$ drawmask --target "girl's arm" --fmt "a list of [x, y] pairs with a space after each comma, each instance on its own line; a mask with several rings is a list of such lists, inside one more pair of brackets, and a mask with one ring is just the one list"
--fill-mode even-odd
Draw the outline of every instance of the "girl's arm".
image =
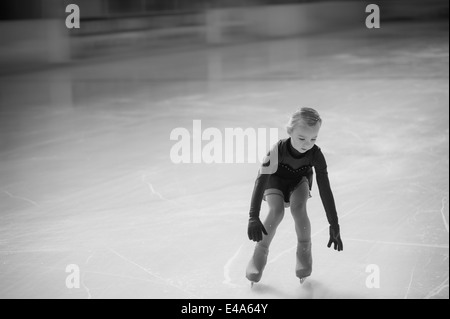
[[328, 176], [327, 165], [325, 158], [320, 148], [317, 147], [314, 157], [314, 166], [316, 174], [316, 178], [319, 190], [319, 192], [326, 214], [328, 221], [331, 226], [337, 226], [339, 221], [336, 209], [334, 197], [331, 188]]
[[255, 183], [252, 195], [250, 209], [250, 217], [259, 217], [262, 202], [264, 193], [266, 186], [271, 174], [275, 173], [278, 167], [279, 153], [279, 148], [280, 142], [279, 142], [273, 146], [268, 154], [265, 158], [261, 167], [259, 170]]
[[260, 170], [256, 179], [252, 195], [250, 209], [250, 214], [249, 212], [250, 217], [259, 217], [264, 191], [266, 188], [267, 183], [270, 175], [266, 174], [261, 174], [261, 170]]
[[262, 200], [266, 186], [271, 174], [275, 172], [278, 166], [278, 155], [279, 157], [278, 147], [279, 143], [274, 146], [264, 160], [264, 162], [259, 171], [257, 179], [256, 179], [251, 201], [250, 210], [250, 215], [248, 227], [248, 235], [249, 239], [258, 242], [263, 239], [263, 234], [267, 235], [267, 232], [259, 218]]
[[260, 213], [261, 204], [268, 179], [270, 175], [261, 173], [262, 169], [260, 169], [255, 184], [252, 196], [249, 216], [248, 229], [247, 231], [249, 239], [258, 242], [263, 239], [263, 234], [267, 235], [268, 234], [266, 230], [259, 217]]

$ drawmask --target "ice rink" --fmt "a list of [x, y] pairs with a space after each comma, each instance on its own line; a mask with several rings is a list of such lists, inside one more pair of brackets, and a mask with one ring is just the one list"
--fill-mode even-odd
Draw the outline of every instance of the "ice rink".
[[[0, 77], [0, 298], [301, 298], [449, 298], [449, 43], [447, 23], [414, 22], [386, 23], [377, 31], [364, 28], [275, 40], [157, 52], [139, 52], [116, 58], [101, 58], [49, 69]], [[202, 128], [279, 128], [279, 138], [287, 137], [284, 127], [291, 113], [303, 106], [315, 107], [324, 121], [317, 143], [325, 154], [340, 221], [344, 251], [339, 253], [326, 247], [329, 228], [315, 183], [308, 206], [313, 235], [313, 274], [302, 286], [295, 276], [295, 255], [296, 239], [293, 220], [288, 208], [271, 247], [268, 264], [261, 282], [251, 288], [245, 277], [245, 268], [255, 245], [247, 239], [247, 223], [251, 195], [259, 164], [174, 164], [169, 155], [175, 142], [169, 138], [173, 128], [185, 128], [192, 132], [193, 120], [201, 120]], [[80, 287], [68, 288], [75, 278], [78, 269]], [[264, 202], [262, 217], [268, 209]]]

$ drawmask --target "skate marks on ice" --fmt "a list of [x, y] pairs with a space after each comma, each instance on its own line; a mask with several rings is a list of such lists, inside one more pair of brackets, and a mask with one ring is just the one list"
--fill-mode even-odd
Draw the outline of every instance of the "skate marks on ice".
[[263, 283], [259, 282], [261, 283], [254, 283], [251, 287], [249, 283], [247, 286], [250, 290], [253, 296], [258, 294], [258, 297], [272, 298], [289, 299], [295, 298], [284, 290], [277, 286], [272, 284]]
[[251, 288], [252, 297], [272, 298], [289, 299], [318, 299], [337, 298], [336, 296], [340, 296], [339, 298], [351, 298], [350, 295], [334, 291], [328, 287], [326, 287], [324, 283], [319, 280], [309, 277], [301, 285], [298, 281], [298, 277], [291, 281], [296, 285], [287, 286], [276, 282], [262, 283], [255, 283]]
[[38, 208], [42, 207], [36, 202], [28, 198], [27, 198], [12, 194], [8, 191], [6, 190], [4, 190], [1, 192], [9, 196], [10, 198], [22, 201], [24, 201]]
[[242, 244], [235, 253], [226, 263], [224, 266], [224, 279], [223, 284], [226, 285], [227, 285], [233, 288], [240, 287], [242, 287], [242, 285], [240, 285], [233, 283], [232, 282], [231, 273], [230, 275], [231, 268], [236, 259], [240, 253], [243, 247], [243, 244]]
[[[88, 299], [117, 298], [124, 299], [133, 298], [192, 298], [196, 299], [203, 298], [189, 284], [184, 281], [160, 272], [158, 269], [158, 264], [147, 258], [145, 254], [141, 254], [130, 256], [130, 250], [125, 246], [112, 248], [108, 246], [97, 250], [89, 256], [85, 265], [79, 265], [82, 270], [80, 284], [87, 294]], [[78, 294], [77, 298], [85, 298], [87, 297]]]
[[188, 291], [182, 287], [182, 285], [177, 284], [173, 282], [169, 279], [165, 278], [160, 275], [141, 265], [140, 265], [109, 247], [109, 251], [113, 253], [113, 254], [143, 271], [149, 275], [155, 278], [159, 281], [160, 281], [164, 284], [172, 287], [178, 290], [179, 290], [190, 298], [200, 298], [199, 296], [193, 293]]
[[449, 287], [449, 277], [447, 277], [444, 281], [432, 290], [426, 295], [424, 299], [431, 299], [437, 297], [438, 297], [442, 294], [443, 290], [447, 289], [448, 291]]
[[[449, 276], [447, 276], [447, 278], [441, 283], [429, 292], [425, 297], [425, 299], [429, 299], [440, 296], [443, 290], [449, 290]], [[449, 198], [447, 197], [442, 199], [442, 206], [441, 210], [440, 210], [447, 233], [449, 232], [449, 227], [448, 222], [445, 216], [445, 208], [447, 205], [447, 212], [448, 210]], [[446, 249], [448, 250], [449, 248], [447, 245]], [[445, 259], [448, 259], [448, 255], [447, 258]]]
[[313, 278], [314, 277], [308, 277], [301, 285], [297, 277], [292, 276], [289, 284], [280, 281], [276, 278], [268, 279], [263, 282], [256, 283], [251, 286], [247, 283], [248, 298], [287, 299], [333, 299], [356, 298], [358, 294], [344, 291], [338, 291], [330, 285], [327, 286], [326, 281]]
[[449, 232], [449, 225], [446, 217], [445, 216], [445, 208], [447, 205], [447, 211], [448, 209], [449, 200], [448, 196], [447, 196], [442, 199], [442, 205], [440, 211], [443, 221], [445, 228], [448, 234]]

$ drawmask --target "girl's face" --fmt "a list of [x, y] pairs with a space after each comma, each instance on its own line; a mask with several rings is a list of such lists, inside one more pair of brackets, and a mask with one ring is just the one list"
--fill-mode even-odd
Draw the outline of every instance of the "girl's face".
[[318, 137], [319, 132], [321, 125], [317, 124], [314, 126], [309, 126], [305, 123], [301, 123], [300, 125], [295, 126], [290, 135], [291, 139], [292, 146], [300, 153], [304, 153], [311, 149], [315, 144]]

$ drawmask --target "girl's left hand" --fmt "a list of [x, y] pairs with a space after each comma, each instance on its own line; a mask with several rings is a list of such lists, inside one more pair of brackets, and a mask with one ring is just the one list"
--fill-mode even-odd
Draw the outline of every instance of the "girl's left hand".
[[329, 249], [333, 243], [334, 245], [334, 250], [342, 251], [343, 249], [343, 244], [340, 235], [340, 228], [338, 223], [337, 225], [333, 225], [329, 227], [330, 234], [330, 238], [327, 246]]

